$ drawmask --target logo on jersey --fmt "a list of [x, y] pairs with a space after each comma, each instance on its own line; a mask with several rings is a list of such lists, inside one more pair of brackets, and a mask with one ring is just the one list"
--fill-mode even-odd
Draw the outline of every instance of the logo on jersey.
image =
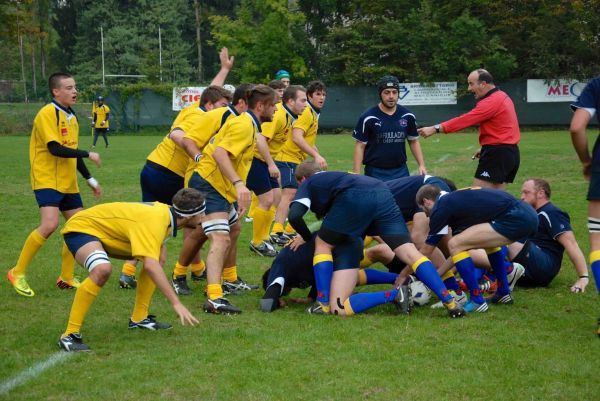
[[68, 129], [66, 127], [62, 127], [61, 130], [61, 135], [64, 136], [68, 136]]
[[406, 127], [408, 124], [407, 120], [403, 118], [399, 120], [399, 125], [402, 127]]
[[486, 171], [484, 171], [479, 175], [482, 177], [484, 177], [491, 178], [490, 174]]

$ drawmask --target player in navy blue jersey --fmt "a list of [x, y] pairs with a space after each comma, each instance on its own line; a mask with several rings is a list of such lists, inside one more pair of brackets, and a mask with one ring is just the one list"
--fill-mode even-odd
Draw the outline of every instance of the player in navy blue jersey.
[[427, 173], [417, 131], [415, 117], [409, 110], [398, 104], [399, 94], [399, 80], [393, 76], [384, 76], [377, 83], [380, 100], [379, 104], [367, 110], [361, 115], [353, 132], [352, 136], [356, 140], [354, 156], [354, 173], [361, 174], [361, 165], [365, 165], [364, 174], [385, 181], [409, 175], [405, 143], [408, 141], [412, 153], [418, 165], [420, 176]]
[[[600, 295], [600, 135], [596, 140], [591, 157], [589, 153], [586, 132], [587, 127], [590, 121], [595, 115], [600, 123], [600, 75], [587, 84], [575, 103], [570, 106], [575, 110], [571, 121], [570, 129], [573, 145], [583, 166], [583, 176], [590, 181], [587, 197], [588, 202], [588, 227], [590, 235], [590, 254], [589, 259], [598, 292]], [[600, 319], [599, 317], [597, 333], [600, 337]]]
[[470, 290], [471, 300], [465, 307], [465, 312], [486, 312], [488, 306], [482, 295], [474, 271], [475, 267], [468, 250], [485, 247], [493, 271], [498, 280], [498, 290], [490, 300], [493, 303], [509, 304], [513, 302], [508, 282], [505, 261], [507, 249], [502, 246], [534, 234], [538, 224], [537, 215], [531, 206], [500, 190], [475, 187], [463, 189], [450, 193], [443, 193], [436, 185], [425, 185], [418, 190], [416, 201], [429, 217], [429, 234], [422, 249], [424, 255], [431, 254], [441, 239], [448, 231], [448, 227], [452, 229], [452, 237], [448, 242], [448, 250], [458, 271]]
[[525, 181], [521, 189], [521, 199], [531, 205], [537, 212], [539, 221], [537, 231], [533, 236], [524, 241], [515, 242], [509, 245], [509, 253], [512, 261], [521, 264], [524, 268], [524, 276], [518, 281], [519, 285], [531, 287], [540, 286], [547, 286], [560, 271], [564, 251], [566, 251], [578, 274], [578, 279], [571, 287], [571, 292], [583, 292], [589, 282], [586, 260], [577, 242], [570, 224], [570, 219], [568, 214], [550, 202], [551, 190], [549, 183], [541, 178], [533, 178]]
[[351, 294], [356, 284], [358, 267], [334, 270], [332, 251], [337, 245], [361, 242], [364, 235], [378, 235], [394, 252], [403, 262], [410, 265], [418, 278], [426, 284], [444, 303], [451, 317], [462, 316], [463, 311], [448, 292], [431, 262], [419, 252], [411, 241], [406, 225], [389, 189], [384, 183], [374, 178], [342, 172], [323, 172], [314, 161], [305, 161], [296, 169], [296, 177], [300, 185], [290, 208], [289, 220], [300, 236], [290, 246], [295, 249], [310, 239], [311, 234], [303, 219], [304, 214], [310, 209], [319, 218], [323, 218], [323, 222], [316, 238], [315, 251], [313, 262], [317, 291], [317, 305], [309, 310], [327, 312], [344, 315], [351, 315], [388, 301], [405, 297], [404, 288], [376, 293]]

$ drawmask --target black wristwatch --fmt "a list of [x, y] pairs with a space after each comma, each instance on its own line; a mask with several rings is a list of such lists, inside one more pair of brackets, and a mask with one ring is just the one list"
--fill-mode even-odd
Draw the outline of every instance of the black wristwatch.
[[439, 135], [440, 131], [440, 124], [438, 124], [434, 125], [434, 126], [436, 133], [438, 133]]

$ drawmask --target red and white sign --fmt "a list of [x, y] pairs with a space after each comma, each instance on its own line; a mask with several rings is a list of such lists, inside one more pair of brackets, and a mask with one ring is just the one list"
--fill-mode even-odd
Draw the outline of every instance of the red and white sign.
[[[207, 87], [173, 87], [172, 110], [179, 111], [188, 106], [199, 100], [203, 91]], [[235, 87], [231, 85], [224, 85], [224, 88], [228, 90], [233, 94]]]
[[587, 83], [576, 80], [556, 80], [528, 79], [527, 82], [527, 102], [572, 102], [576, 100]]

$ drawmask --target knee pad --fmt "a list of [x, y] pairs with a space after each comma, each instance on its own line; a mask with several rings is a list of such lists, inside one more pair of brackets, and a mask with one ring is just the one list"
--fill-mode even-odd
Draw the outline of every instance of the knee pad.
[[86, 259], [84, 263], [84, 267], [90, 272], [98, 265], [106, 263], [110, 264], [109, 258], [106, 252], [100, 250], [96, 250], [91, 253]]
[[590, 233], [600, 233], [600, 218], [588, 217], [588, 229]]
[[207, 235], [220, 232], [229, 234], [230, 230], [229, 223], [227, 219], [216, 219], [203, 222], [202, 225], [204, 232]]

